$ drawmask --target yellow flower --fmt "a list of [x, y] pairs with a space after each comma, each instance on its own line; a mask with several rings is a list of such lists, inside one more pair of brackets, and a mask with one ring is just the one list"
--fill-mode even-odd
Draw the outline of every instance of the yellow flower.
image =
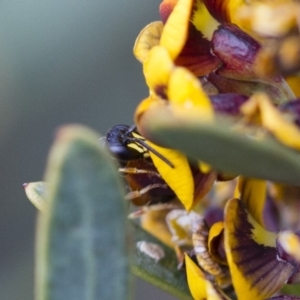
[[[235, 193], [240, 199], [234, 198], [226, 202], [224, 213], [224, 222], [216, 222], [205, 227], [202, 223], [196, 236], [193, 233], [194, 249], [197, 263], [193, 262], [189, 256], [185, 258], [187, 277], [191, 293], [195, 299], [229, 299], [222, 289], [222, 282], [218, 276], [222, 269], [229, 268], [233, 286], [237, 299], [248, 300], [254, 299], [259, 300], [268, 299], [283, 287], [285, 283], [299, 283], [300, 267], [299, 254], [300, 238], [299, 233], [290, 231], [281, 231], [277, 233], [266, 230], [261, 224], [266, 224], [267, 215], [272, 215], [272, 211], [268, 207], [266, 200], [266, 186], [264, 181], [253, 179], [240, 178]], [[286, 296], [281, 299], [299, 299], [292, 296]], [[265, 205], [260, 205], [261, 200]], [[206, 215], [206, 221], [210, 220]], [[225, 275], [223, 270], [223, 279]], [[256, 207], [257, 203], [260, 207]]]
[[[147, 132], [148, 126], [143, 124], [147, 118], [147, 114], [152, 114], [156, 111], [166, 110], [175, 115], [182, 116], [201, 115], [203, 120], [210, 122], [213, 118], [213, 108], [210, 101], [204, 92], [198, 79], [189, 71], [181, 67], [175, 66], [165, 48], [156, 45], [150, 52], [144, 63], [144, 72], [147, 83], [150, 89], [150, 96], [139, 104], [135, 116], [135, 121], [141, 134], [151, 140]], [[209, 172], [206, 174], [199, 173], [196, 177], [196, 169], [191, 167], [189, 162], [185, 156], [179, 152], [172, 149], [163, 148], [159, 146], [159, 142], [152, 141], [156, 143], [147, 142], [156, 150], [169, 160], [174, 165], [173, 169], [156, 156], [150, 153], [152, 159], [156, 167], [163, 178], [175, 193], [187, 210], [192, 209], [197, 203], [210, 189], [214, 181], [216, 176], [214, 172]]]
[[282, 105], [276, 108], [270, 99], [267, 95], [262, 93], [256, 94], [248, 101], [241, 107], [241, 111], [249, 121], [254, 120], [254, 119], [259, 120], [260, 125], [274, 135], [279, 141], [287, 146], [295, 149], [299, 151], [300, 149], [300, 130], [298, 122], [299, 122], [300, 113], [298, 107], [300, 106], [299, 101], [292, 101]]
[[218, 1], [184, 0], [174, 1], [162, 1], [160, 8], [161, 17], [163, 22], [153, 22], [144, 28], [137, 39], [134, 48], [134, 53], [143, 64], [154, 46], [159, 45], [166, 49], [170, 57], [176, 65], [185, 67], [198, 77], [202, 77], [205, 82], [204, 89], [208, 94], [215, 93], [237, 93], [250, 96], [256, 90], [267, 90], [275, 103], [291, 98], [293, 94], [281, 76], [274, 78], [260, 77], [255, 73], [254, 66], [257, 54], [260, 49], [260, 44], [249, 35], [234, 24], [244, 25], [237, 17], [236, 10], [242, 6], [245, 2], [240, 0]]

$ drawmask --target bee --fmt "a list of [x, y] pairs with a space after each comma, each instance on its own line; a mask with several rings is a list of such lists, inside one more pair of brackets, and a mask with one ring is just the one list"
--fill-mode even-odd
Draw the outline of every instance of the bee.
[[148, 145], [146, 140], [138, 133], [136, 126], [120, 125], [116, 125], [107, 132], [105, 139], [105, 143], [109, 151], [116, 157], [120, 172], [124, 175], [128, 185], [131, 191], [127, 194], [125, 198], [132, 201], [132, 203], [138, 206], [149, 206], [151, 205], [167, 203], [177, 198], [175, 194], [160, 175], [153, 163], [153, 162], [149, 154], [150, 151], [167, 164], [170, 168], [174, 168], [174, 165], [167, 159], [154, 149]]

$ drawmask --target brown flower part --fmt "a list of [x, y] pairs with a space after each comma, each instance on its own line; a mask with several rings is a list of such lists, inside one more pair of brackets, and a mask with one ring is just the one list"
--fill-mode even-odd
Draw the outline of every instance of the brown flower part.
[[165, 0], [160, 4], [159, 9], [159, 11], [162, 22], [165, 24], [169, 16], [173, 10], [178, 1], [179, 0]]
[[[204, 5], [194, 0], [192, 3], [192, 8], [189, 13], [189, 17], [184, 20], [178, 17], [178, 22], [185, 22], [185, 26], [188, 25], [187, 28], [186, 36], [180, 36], [175, 38], [183, 41], [183, 47], [175, 58], [175, 63], [176, 65], [185, 67], [191, 71], [197, 76], [203, 76], [209, 73], [218, 67], [221, 63], [217, 57], [211, 52], [211, 45], [209, 39], [203, 35], [203, 33], [196, 27], [194, 19], [199, 11], [203, 11]], [[163, 23], [166, 23], [177, 3], [177, 0], [164, 0], [160, 6], [160, 13]], [[162, 37], [170, 36], [170, 27], [172, 32], [177, 29], [170, 26], [165, 30], [169, 33]], [[177, 17], [175, 13], [173, 16], [175, 26]], [[165, 40], [161, 43], [166, 44]]]
[[185, 45], [180, 54], [175, 61], [176, 65], [185, 67], [191, 71], [194, 75], [198, 76], [203, 76], [211, 72], [217, 68], [221, 65], [221, 61], [216, 56], [212, 54], [210, 41], [205, 38], [200, 31], [199, 32], [191, 22], [189, 28], [188, 38]]
[[300, 239], [300, 231], [296, 232], [282, 231], [284, 232], [280, 232], [277, 241], [277, 248], [278, 256], [280, 259], [289, 263], [294, 267], [293, 273], [288, 279], [287, 283], [293, 284], [298, 283], [300, 283], [300, 257], [299, 253]]

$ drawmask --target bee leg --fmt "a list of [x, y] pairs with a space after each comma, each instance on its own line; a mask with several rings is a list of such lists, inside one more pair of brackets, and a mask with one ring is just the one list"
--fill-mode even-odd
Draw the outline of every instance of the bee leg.
[[151, 184], [153, 185], [149, 185], [142, 189], [138, 191], [133, 191], [126, 194], [125, 199], [127, 200], [131, 200], [139, 197], [151, 190], [157, 188], [167, 188], [167, 185], [165, 184]]
[[159, 204], [152, 205], [150, 206], [146, 206], [148, 205], [143, 206], [137, 210], [130, 214], [128, 216], [129, 219], [134, 219], [140, 217], [144, 214], [150, 211], [157, 211], [169, 209], [167, 210], [179, 208], [178, 207], [178, 204], [172, 203], [161, 203]]
[[119, 168], [119, 172], [127, 174], [145, 174], [154, 175], [158, 177], [161, 177], [159, 173], [154, 171], [144, 169], [132, 168], [127, 167], [125, 168]]

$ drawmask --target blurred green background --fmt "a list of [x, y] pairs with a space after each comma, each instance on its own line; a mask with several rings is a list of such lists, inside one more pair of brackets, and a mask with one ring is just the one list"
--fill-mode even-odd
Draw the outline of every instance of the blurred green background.
[[[0, 241], [1, 260], [0, 277], [0, 300], [33, 300], [33, 267], [34, 237], [36, 210], [26, 199], [22, 186], [24, 182], [37, 181], [42, 178], [50, 145], [57, 127], [67, 123], [79, 123], [87, 125], [103, 134], [113, 125], [123, 123], [131, 125], [134, 108], [141, 99], [147, 95], [147, 89], [143, 79], [141, 65], [133, 58], [132, 49], [135, 38], [144, 25], [158, 19], [158, 0], [148, 1], [127, 0], [123, 1], [83, 0], [19, 0], [9, 1], [3, 0], [0, 4], [0, 137], [1, 196]], [[136, 299], [158, 299], [170, 300], [174, 298], [141, 281], [136, 282]]]

